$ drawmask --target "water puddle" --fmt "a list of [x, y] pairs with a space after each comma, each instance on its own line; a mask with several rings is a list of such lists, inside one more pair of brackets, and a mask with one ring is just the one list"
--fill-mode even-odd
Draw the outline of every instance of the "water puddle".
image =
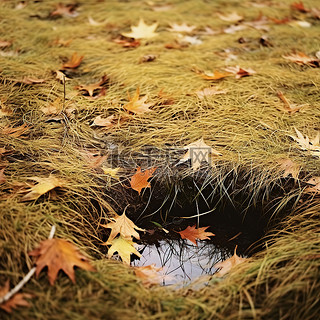
[[146, 266], [152, 264], [162, 268], [162, 273], [164, 277], [162, 285], [170, 285], [174, 284], [180, 287], [188, 284], [199, 277], [205, 275], [212, 275], [216, 270], [214, 267], [215, 264], [226, 259], [231, 256], [230, 252], [217, 246], [210, 242], [204, 241], [198, 241], [198, 247], [184, 240], [170, 239], [164, 239], [152, 244], [140, 244], [138, 250], [142, 255], [140, 259], [137, 259], [132, 262], [132, 266]]

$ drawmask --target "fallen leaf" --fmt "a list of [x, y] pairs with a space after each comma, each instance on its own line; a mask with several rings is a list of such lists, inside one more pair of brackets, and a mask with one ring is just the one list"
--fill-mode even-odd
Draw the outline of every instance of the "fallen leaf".
[[5, 116], [9, 116], [13, 115], [13, 110], [7, 106], [2, 102], [0, 100], [0, 118]]
[[61, 3], [59, 3], [58, 5], [57, 3], [55, 10], [50, 13], [50, 16], [53, 17], [60, 17], [58, 16], [65, 17], [71, 17], [73, 18], [78, 16], [80, 14], [76, 11], [77, 5], [78, 4], [69, 4], [65, 5]]
[[36, 276], [38, 277], [42, 269], [47, 266], [48, 268], [48, 276], [50, 284], [53, 285], [57, 277], [59, 270], [63, 270], [74, 284], [75, 282], [74, 265], [88, 271], [96, 271], [94, 267], [89, 263], [87, 258], [79, 252], [78, 248], [70, 242], [63, 239], [48, 239], [40, 243], [39, 247], [30, 252], [29, 255], [36, 257]]
[[[0, 304], [0, 308], [6, 311], [6, 312], [10, 313], [19, 306], [23, 306], [28, 307], [30, 306], [29, 302], [25, 300], [25, 298], [29, 299], [32, 298], [32, 294], [22, 293], [16, 293], [8, 300]], [[7, 280], [4, 286], [0, 288], [0, 297], [4, 296], [9, 292], [10, 288], [9, 280]]]
[[178, 232], [181, 236], [182, 239], [186, 239], [190, 241], [196, 245], [197, 247], [197, 241], [195, 240], [200, 240], [211, 239], [208, 237], [216, 235], [211, 232], [206, 232], [205, 230], [210, 227], [209, 226], [200, 228], [196, 228], [196, 225], [195, 225], [191, 227], [189, 226], [185, 229], [182, 231]]
[[96, 126], [109, 128], [113, 126], [114, 126], [114, 122], [115, 116], [113, 115], [109, 116], [105, 118], [104, 118], [100, 115], [94, 119], [92, 124], [90, 125], [92, 126]]
[[232, 75], [232, 73], [228, 72], [220, 73], [222, 72], [217, 71], [211, 72], [205, 71], [201, 71], [203, 72], [197, 72], [203, 79], [208, 80], [219, 80]]
[[240, 15], [236, 12], [235, 12], [225, 15], [219, 13], [217, 14], [220, 19], [224, 21], [231, 22], [238, 22], [242, 20], [243, 20], [244, 17]]
[[117, 175], [120, 169], [119, 167], [115, 168], [111, 168], [105, 167], [103, 165], [102, 169], [105, 175], [108, 175], [115, 179], [119, 180], [119, 177]]
[[320, 9], [316, 8], [312, 8], [311, 11], [311, 16], [316, 19], [320, 19]]
[[293, 9], [303, 13], [307, 13], [311, 10], [305, 8], [303, 2], [301, 1], [299, 2], [295, 2], [290, 5], [291, 9]]
[[158, 55], [151, 54], [147, 54], [149, 55], [145, 55], [140, 58], [140, 63], [151, 62], [155, 60], [156, 60], [157, 56]]
[[54, 71], [56, 72], [56, 79], [57, 79], [61, 82], [63, 83], [65, 81], [72, 80], [66, 76], [62, 71], [58, 70]]
[[51, 174], [48, 178], [32, 177], [31, 177], [27, 179], [33, 180], [37, 182], [37, 184], [33, 186], [28, 190], [27, 191], [28, 193], [22, 197], [21, 201], [29, 201], [38, 199], [40, 196], [58, 187], [63, 187], [66, 185], [66, 181], [60, 178], [58, 178], [52, 175]]
[[151, 186], [149, 182], [148, 183], [148, 179], [152, 177], [154, 172], [156, 169], [157, 168], [146, 169], [146, 170], [142, 172], [141, 169], [141, 167], [137, 167], [136, 172], [131, 178], [130, 183], [132, 189], [136, 190], [139, 194], [140, 195], [142, 189], [145, 188], [151, 188]]
[[144, 229], [140, 228], [133, 223], [125, 214], [125, 210], [122, 215], [113, 218], [114, 221], [109, 223], [106, 225], [101, 225], [102, 227], [111, 229], [111, 232], [108, 239], [104, 244], [107, 245], [111, 244], [111, 243], [119, 233], [121, 235], [123, 239], [129, 240], [133, 239], [131, 238], [133, 237], [137, 239], [140, 239], [139, 233], [135, 230], [144, 231], [146, 231]]
[[85, 151], [82, 155], [88, 164], [88, 167], [92, 169], [96, 169], [102, 166], [102, 165], [108, 157], [108, 155], [101, 155], [100, 152], [95, 152]]
[[181, 25], [174, 23], [172, 24], [170, 24], [170, 28], [168, 28], [168, 31], [172, 32], [185, 33], [192, 33], [196, 26], [190, 26], [185, 23], [181, 24]]
[[201, 164], [203, 161], [208, 163], [211, 164], [211, 156], [209, 155], [215, 155], [217, 156], [222, 154], [209, 146], [204, 142], [203, 138], [200, 139], [184, 147], [184, 149], [185, 149], [189, 150], [187, 152], [179, 162], [180, 163], [187, 161], [190, 159], [191, 161], [191, 165], [193, 170], [196, 170], [200, 168]]
[[312, 187], [307, 187], [304, 191], [304, 192], [309, 193], [320, 193], [320, 178], [319, 176], [315, 176], [308, 180], [307, 183], [308, 184], [312, 185]]
[[45, 79], [41, 79], [30, 77], [24, 77], [23, 79], [19, 80], [14, 80], [18, 82], [18, 83], [22, 83], [30, 85], [33, 84], [37, 84], [42, 83], [46, 81]]
[[283, 102], [284, 106], [280, 108], [277, 108], [278, 110], [286, 112], [290, 114], [293, 114], [297, 112], [302, 108], [306, 106], [307, 105], [299, 105], [291, 104], [283, 94], [281, 91], [277, 91], [279, 92], [277, 93], [282, 102]]
[[280, 166], [280, 168], [279, 168], [282, 173], [282, 177], [285, 178], [291, 175], [294, 179], [298, 180], [299, 173], [301, 169], [301, 166], [289, 159], [281, 159], [277, 162]]
[[6, 180], [6, 176], [5, 178], [4, 172], [5, 168], [2, 168], [0, 171], [0, 184], [4, 183]]
[[20, 1], [15, 7], [16, 10], [20, 10], [26, 7], [28, 3], [26, 2], [28, 1]]
[[141, 98], [140, 97], [140, 91], [139, 87], [137, 87], [135, 95], [131, 98], [129, 95], [129, 103], [126, 104], [122, 107], [126, 110], [136, 114], [144, 114], [142, 113], [153, 111], [149, 109], [153, 104], [154, 103], [146, 103], [146, 101], [148, 98], [148, 96], [147, 95]]
[[290, 18], [286, 17], [282, 19], [272, 18], [270, 17], [268, 18], [276, 24], [280, 24], [278, 25], [283, 24], [288, 24], [291, 20]]
[[228, 34], [232, 34], [239, 31], [244, 31], [242, 30], [248, 29], [248, 26], [247, 26], [243, 24], [236, 25], [238, 24], [234, 25], [232, 25], [224, 29], [223, 28], [223, 32]]
[[9, 47], [13, 44], [12, 43], [11, 41], [1, 40], [0, 41], [0, 48], [4, 48]]
[[62, 69], [74, 69], [80, 66], [81, 63], [84, 57], [85, 56], [79, 56], [75, 51], [71, 57], [69, 61], [65, 62], [62, 66]]
[[129, 38], [140, 39], [149, 39], [154, 37], [158, 35], [155, 31], [158, 25], [158, 23], [155, 23], [151, 25], [146, 25], [143, 19], [140, 19], [138, 25], [139, 26], [131, 26], [131, 29], [132, 31], [128, 33], [122, 33], [122, 35]]
[[158, 12], [165, 12], [170, 10], [174, 7], [170, 4], [161, 4], [157, 5], [153, 4], [151, 6], [153, 11]]
[[289, 55], [283, 56], [282, 57], [295, 63], [302, 65], [307, 65], [313, 67], [319, 67], [320, 65], [320, 60], [314, 57], [311, 57], [301, 52], [297, 52], [299, 53], [293, 53]]
[[129, 38], [121, 39], [117, 39], [119, 38], [115, 39], [112, 41], [118, 44], [122, 45], [122, 47], [127, 48], [135, 48], [139, 46], [140, 46], [141, 42], [138, 40], [133, 39], [135, 38], [127, 39]]
[[18, 55], [18, 50], [14, 50], [6, 51], [0, 50], [0, 56], [5, 57], [17, 57]]
[[233, 73], [234, 74], [236, 79], [239, 79], [243, 77], [250, 76], [256, 73], [254, 70], [249, 68], [245, 69], [241, 68], [238, 66], [234, 67], [228, 67], [224, 69], [229, 73]]
[[93, 26], [99, 26], [103, 25], [107, 23], [107, 20], [106, 20], [102, 22], [98, 22], [94, 20], [90, 15], [88, 18], [88, 23]]
[[228, 91], [219, 89], [216, 87], [209, 87], [201, 90], [199, 90], [195, 92], [199, 99], [205, 99], [203, 98], [211, 96], [213, 95], [224, 94]]
[[25, 134], [25, 133], [31, 128], [26, 126], [28, 125], [24, 124], [18, 127], [11, 127], [7, 126], [3, 128], [2, 127], [1, 133], [5, 135], [9, 135], [12, 137], [17, 138]]
[[69, 46], [72, 41], [72, 39], [66, 39], [68, 40], [57, 38], [59, 39], [54, 40], [52, 43], [52, 44], [57, 46], [60, 47], [65, 47]]
[[[61, 113], [63, 111], [65, 115], [69, 118], [73, 118], [74, 117], [75, 107], [71, 105], [66, 104], [65, 106], [63, 104], [60, 97], [58, 97], [51, 103], [47, 106], [41, 107], [41, 109], [40, 109], [44, 114], [48, 116], [57, 115], [57, 117], [52, 118], [48, 119], [51, 120], [60, 121], [64, 119], [64, 117]], [[66, 110], [63, 110], [63, 108], [64, 106]]]
[[180, 37], [179, 42], [183, 43], [181, 44], [185, 43], [193, 45], [197, 45], [202, 44], [202, 40], [201, 40], [196, 36], [183, 36], [179, 34]]
[[130, 265], [130, 256], [132, 253], [138, 256], [139, 257], [141, 257], [141, 255], [136, 249], [134, 246], [134, 242], [130, 240], [126, 239], [121, 236], [117, 238], [112, 240], [111, 245], [111, 246], [108, 251], [108, 257], [112, 257], [115, 252], [119, 252], [118, 253], [124, 263], [126, 263]]
[[139, 277], [142, 282], [143, 285], [147, 287], [158, 284], [162, 281], [164, 277], [158, 273], [163, 269], [161, 267], [157, 268], [155, 264], [151, 264], [146, 266], [134, 267], [134, 271], [137, 277]]
[[320, 132], [314, 137], [316, 138], [311, 139], [310, 140], [308, 136], [303, 137], [305, 136], [298, 130], [294, 127], [295, 131], [296, 131], [297, 137], [292, 135], [287, 135], [290, 137], [300, 145], [300, 149], [304, 151], [310, 151], [311, 154], [315, 156], [320, 157]]
[[104, 88], [101, 86], [106, 83], [107, 79], [107, 77], [105, 76], [103, 76], [100, 81], [92, 84], [87, 85], [83, 85], [77, 86], [74, 88], [77, 89], [81, 91], [85, 91], [90, 95], [88, 96], [93, 97], [94, 93], [94, 91]]
[[234, 255], [231, 257], [222, 262], [220, 262], [214, 265], [214, 268], [219, 269], [221, 269], [219, 271], [215, 273], [215, 276], [219, 277], [223, 277], [226, 274], [234, 267], [240, 264], [246, 260], [246, 258], [242, 258], [237, 255], [236, 253], [237, 245], [234, 251]]

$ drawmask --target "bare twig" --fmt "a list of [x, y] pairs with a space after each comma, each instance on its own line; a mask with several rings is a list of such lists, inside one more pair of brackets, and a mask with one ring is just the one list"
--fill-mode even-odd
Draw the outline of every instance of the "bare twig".
[[[33, 267], [23, 279], [12, 289], [6, 294], [2, 297], [0, 297], [0, 304], [1, 304], [7, 301], [15, 294], [28, 282], [35, 272], [36, 271], [36, 267]], [[54, 235], [56, 229], [55, 225], [53, 225], [50, 232], [48, 239], [52, 239]]]

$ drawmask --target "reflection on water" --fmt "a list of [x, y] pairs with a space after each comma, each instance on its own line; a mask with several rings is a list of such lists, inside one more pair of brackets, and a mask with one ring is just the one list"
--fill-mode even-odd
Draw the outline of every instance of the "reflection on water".
[[163, 285], [180, 284], [187, 284], [201, 275], [212, 275], [216, 270], [213, 266], [218, 262], [224, 260], [230, 256], [225, 250], [217, 247], [212, 243], [204, 241], [198, 241], [198, 247], [182, 240], [167, 240], [159, 240], [156, 244], [143, 244], [139, 245], [138, 251], [142, 254], [141, 258], [133, 261], [132, 266], [144, 266], [152, 264], [156, 264], [156, 267], [162, 267], [164, 276]]

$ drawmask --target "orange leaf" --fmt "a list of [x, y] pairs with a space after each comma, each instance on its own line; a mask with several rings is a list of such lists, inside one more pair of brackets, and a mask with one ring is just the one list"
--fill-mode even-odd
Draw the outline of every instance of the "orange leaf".
[[5, 126], [7, 127], [2, 128], [1, 133], [5, 135], [9, 135], [15, 138], [21, 137], [20, 136], [25, 134], [29, 129], [30, 128], [25, 125], [27, 124], [24, 124], [18, 127], [11, 127]]
[[283, 94], [281, 91], [278, 91], [278, 96], [283, 103], [285, 105], [281, 108], [277, 108], [278, 110], [286, 112], [290, 114], [293, 114], [297, 112], [302, 108], [306, 106], [304, 105], [299, 105], [291, 104], [288, 100]]
[[158, 272], [162, 270], [162, 268], [157, 268], [155, 264], [145, 266], [137, 267], [134, 268], [134, 271], [137, 277], [139, 277], [142, 282], [143, 286], [149, 287], [153, 285], [159, 284], [164, 277], [158, 273]]
[[290, 5], [291, 8], [300, 12], [305, 13], [309, 12], [311, 10], [306, 9], [304, 6], [303, 2], [301, 1], [299, 2], [295, 2]]
[[103, 76], [100, 81], [92, 84], [87, 85], [83, 85], [77, 86], [74, 88], [76, 89], [84, 91], [88, 91], [87, 92], [91, 98], [92, 96], [93, 98], [94, 91], [104, 88], [101, 86], [106, 82], [107, 78], [106, 76]]
[[114, 42], [121, 45], [122, 47], [127, 48], [135, 48], [139, 46], [140, 46], [141, 43], [140, 40], [136, 40], [132, 38], [131, 39], [125, 38], [127, 39], [120, 39], [118, 38], [113, 40], [113, 42]]
[[153, 111], [148, 108], [154, 104], [150, 103], [145, 103], [148, 98], [148, 96], [147, 95], [139, 99], [140, 95], [140, 89], [138, 88], [137, 87], [135, 95], [131, 98], [129, 95], [129, 103], [126, 104], [122, 107], [128, 111], [133, 112], [131, 113], [141, 114], [143, 113]]
[[185, 230], [178, 232], [181, 236], [182, 239], [186, 239], [197, 245], [197, 244], [196, 240], [199, 239], [199, 240], [210, 239], [209, 236], [214, 236], [216, 235], [211, 232], [206, 232], [205, 230], [210, 226], [199, 228], [197, 230], [196, 225], [192, 226], [193, 227], [188, 226]]
[[[4, 310], [9, 313], [11, 313], [12, 309], [16, 309], [18, 305], [19, 306], [24, 306], [28, 307], [31, 305], [23, 298], [29, 298], [33, 297], [29, 294], [23, 293], [17, 293], [14, 295], [8, 300], [0, 304], [0, 308]], [[9, 284], [9, 280], [7, 280], [4, 286], [0, 288], [0, 297], [4, 296], [8, 293], [10, 288]]]
[[218, 80], [232, 75], [232, 73], [228, 72], [226, 72], [222, 73], [218, 71], [214, 71], [213, 73], [211, 72], [206, 72], [200, 73], [200, 75], [203, 79], [210, 80]]
[[283, 56], [282, 57], [295, 63], [302, 65], [308, 65], [312, 67], [319, 67], [320, 65], [320, 59], [314, 58], [316, 57], [311, 57], [302, 52], [296, 52], [298, 53], [293, 53], [289, 55]]
[[130, 183], [131, 187], [135, 190], [140, 194], [142, 189], [145, 188], [151, 188], [151, 186], [149, 182], [148, 181], [149, 178], [153, 176], [153, 174], [156, 169], [156, 168], [147, 169], [143, 172], [141, 171], [141, 167], [137, 167], [136, 172], [131, 178]]
[[88, 261], [88, 259], [79, 252], [76, 246], [69, 242], [63, 239], [49, 239], [41, 242], [39, 247], [29, 253], [30, 256], [35, 256], [37, 259], [35, 263], [36, 267], [36, 276], [38, 277], [39, 274], [44, 267], [48, 266], [48, 275], [50, 284], [53, 285], [57, 277], [58, 273], [60, 269], [66, 273], [73, 283], [75, 283], [74, 265], [86, 270], [91, 271], [95, 271], [95, 269]]
[[78, 67], [81, 63], [84, 57], [85, 56], [79, 56], [75, 51], [71, 57], [69, 61], [68, 61], [62, 65], [62, 69], [74, 69]]

